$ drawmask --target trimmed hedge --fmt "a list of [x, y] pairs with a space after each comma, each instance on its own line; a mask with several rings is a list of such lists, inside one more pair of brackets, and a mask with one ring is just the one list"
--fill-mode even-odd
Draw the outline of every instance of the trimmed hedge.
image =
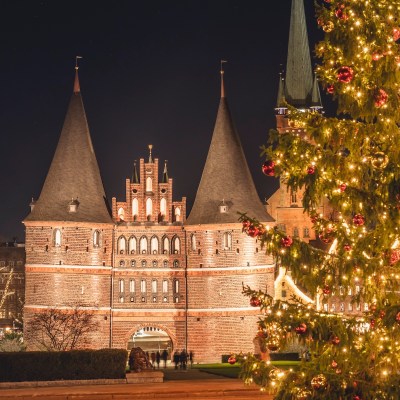
[[0, 352], [0, 381], [5, 382], [38, 381], [69, 380], [106, 379], [116, 379], [125, 378], [125, 370], [127, 359], [127, 351], [124, 349], [103, 349], [101, 350], [77, 350], [61, 352], [14, 352], [12, 353]]

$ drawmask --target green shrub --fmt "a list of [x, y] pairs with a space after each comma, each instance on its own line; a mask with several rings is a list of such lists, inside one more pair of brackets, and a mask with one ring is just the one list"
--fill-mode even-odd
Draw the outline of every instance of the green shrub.
[[123, 349], [104, 349], [100, 350], [77, 350], [62, 352], [38, 352], [0, 353], [0, 381], [7, 382], [32, 381], [73, 380], [100, 379], [116, 379], [125, 377], [125, 369], [127, 358], [127, 351]]

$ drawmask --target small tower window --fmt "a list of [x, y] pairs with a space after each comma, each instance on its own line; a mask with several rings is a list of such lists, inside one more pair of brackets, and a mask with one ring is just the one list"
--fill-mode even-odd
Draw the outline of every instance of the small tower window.
[[130, 279], [129, 285], [129, 289], [130, 293], [135, 293], [135, 281], [134, 279]]
[[164, 236], [163, 241], [163, 254], [168, 254], [169, 252], [169, 240], [167, 236]]
[[293, 230], [293, 236], [295, 237], [299, 237], [299, 230], [296, 226]]
[[158, 250], [159, 244], [158, 238], [155, 236], [154, 235], [151, 239], [151, 244], [150, 242], [151, 248], [151, 254], [158, 254]]
[[303, 231], [303, 235], [305, 238], [309, 238], [310, 236], [309, 228], [307, 227], [305, 227]]
[[222, 200], [222, 201], [219, 205], [219, 211], [222, 215], [223, 214], [228, 212], [228, 207], [224, 200]]
[[146, 203], [146, 215], [148, 220], [150, 220], [152, 216], [153, 209], [153, 205], [152, 200], [153, 199], [147, 198]]
[[125, 254], [126, 250], [126, 240], [124, 236], [120, 236], [118, 240], [117, 248], [118, 254]]
[[180, 241], [179, 237], [175, 236], [172, 241], [172, 245], [173, 249], [172, 249], [174, 254], [179, 254], [180, 252]]
[[174, 281], [174, 293], [177, 294], [179, 293], [179, 281], [180, 280], [176, 279]]
[[196, 238], [194, 234], [192, 234], [191, 237], [191, 249], [192, 251], [196, 251]]
[[138, 199], [136, 198], [135, 197], [132, 201], [132, 215], [134, 220], [136, 220], [139, 212]]
[[147, 177], [146, 180], [146, 192], [151, 192], [153, 191], [152, 186], [152, 179], [151, 177]]
[[129, 253], [131, 254], [135, 254], [137, 250], [137, 241], [136, 237], [132, 236], [129, 239]]
[[71, 213], [76, 213], [78, 211], [78, 207], [80, 203], [79, 203], [78, 199], [72, 199], [68, 204], [68, 211]]
[[61, 245], [61, 230], [59, 229], [55, 229], [54, 232], [54, 244], [56, 247], [60, 247]]
[[146, 281], [147, 280], [143, 279], [141, 281], [141, 293], [146, 293]]
[[173, 265], [175, 268], [179, 267], [179, 261], [178, 260], [174, 260]]
[[125, 212], [123, 208], [122, 207], [118, 209], [118, 218], [122, 221], [126, 220], [125, 219]]
[[152, 281], [152, 292], [153, 294], [157, 293], [157, 281], [158, 280], [154, 279]]
[[292, 190], [290, 195], [291, 203], [292, 204], [296, 204], [297, 202], [297, 192]]
[[175, 210], [175, 221], [177, 222], [181, 221], [181, 211], [179, 207], [176, 207]]
[[162, 198], [160, 202], [160, 212], [162, 216], [166, 216], [167, 210], [167, 203], [165, 198]]
[[168, 280], [164, 279], [163, 282], [162, 286], [162, 290], [164, 294], [168, 293]]
[[229, 232], [225, 232], [223, 235], [223, 244], [224, 250], [231, 250], [232, 248], [232, 234]]
[[96, 248], [100, 247], [100, 231], [96, 230], [95, 230], [93, 234], [93, 246]]
[[121, 279], [119, 281], [119, 291], [120, 293], [124, 293], [124, 281], [125, 280]]
[[140, 254], [147, 254], [148, 246], [147, 239], [144, 235], [143, 237], [141, 237], [139, 245], [140, 249]]

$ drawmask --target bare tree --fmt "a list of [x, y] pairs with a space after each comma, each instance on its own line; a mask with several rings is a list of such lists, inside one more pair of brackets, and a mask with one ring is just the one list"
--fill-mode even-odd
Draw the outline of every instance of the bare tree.
[[29, 323], [27, 330], [29, 337], [39, 345], [49, 351], [63, 351], [72, 350], [87, 345], [88, 341], [88, 334], [97, 330], [99, 324], [96, 320], [93, 311], [88, 310], [81, 305], [77, 304], [67, 309], [51, 308], [47, 309], [35, 314]]

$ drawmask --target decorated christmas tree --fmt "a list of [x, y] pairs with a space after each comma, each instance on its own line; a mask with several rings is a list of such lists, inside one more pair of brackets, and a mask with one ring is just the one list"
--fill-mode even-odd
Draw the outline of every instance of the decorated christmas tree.
[[[400, 90], [400, 0], [325, 0], [316, 6], [317, 23], [325, 33], [324, 40], [315, 47], [320, 64], [316, 71], [323, 88], [337, 100], [337, 117], [329, 118], [317, 111], [302, 112], [288, 106], [289, 125], [302, 128], [282, 132], [270, 131], [268, 144], [264, 148], [265, 161], [262, 171], [268, 176], [279, 177], [289, 190], [302, 192], [304, 212], [310, 217], [319, 239], [327, 248], [322, 249], [290, 236], [276, 228], [268, 228], [246, 215], [242, 216], [243, 228], [249, 235], [261, 241], [266, 251], [275, 257], [276, 263], [290, 271], [292, 278], [312, 297], [318, 296], [326, 303], [333, 296], [351, 296], [352, 302], [367, 304], [356, 316], [309, 304], [295, 297], [286, 301], [275, 300], [271, 294], [245, 287], [244, 291], [253, 306], [260, 307], [261, 315], [257, 334], [261, 355], [238, 355], [234, 357], [242, 364], [242, 377], [247, 382], [254, 382], [266, 390], [273, 390], [276, 399], [356, 399], [400, 399]], [[283, 370], [272, 365], [267, 352], [285, 348], [292, 343], [300, 343], [307, 353], [296, 370]], [[329, 203], [331, 213], [317, 213], [322, 201]]]

